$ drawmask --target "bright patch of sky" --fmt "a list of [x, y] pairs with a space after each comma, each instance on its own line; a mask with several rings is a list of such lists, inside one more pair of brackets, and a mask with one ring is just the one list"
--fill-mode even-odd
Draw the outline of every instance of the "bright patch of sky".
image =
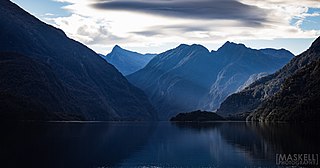
[[302, 21], [301, 25], [301, 28], [304, 30], [320, 30], [320, 9], [316, 8], [309, 8], [308, 10], [308, 14], [312, 16], [308, 16]]
[[13, 0], [13, 2], [43, 21], [61, 29], [70, 37], [83, 43], [99, 53], [105, 54], [111, 51], [112, 47], [117, 44], [127, 49], [143, 53], [159, 53], [177, 46], [181, 43], [190, 44], [196, 43], [204, 45], [210, 50], [217, 50], [225, 41], [239, 42], [253, 48], [284, 48], [289, 50], [295, 54], [298, 54], [307, 49], [313, 40], [320, 35], [320, 0], [301, 0], [297, 1], [287, 0], [208, 0], [172, 0], [168, 1], [160, 0], [133, 0], [129, 1], [125, 0], [110, 1], [96, 0]]
[[67, 10], [66, 10], [62, 8], [70, 3], [64, 2], [64, 3], [51, 0], [13, 0], [11, 1], [17, 4], [25, 10], [27, 11], [38, 18], [39, 19], [45, 22], [50, 24], [54, 24], [54, 22], [50, 20], [46, 19], [48, 18], [63, 17], [69, 16], [71, 13]]

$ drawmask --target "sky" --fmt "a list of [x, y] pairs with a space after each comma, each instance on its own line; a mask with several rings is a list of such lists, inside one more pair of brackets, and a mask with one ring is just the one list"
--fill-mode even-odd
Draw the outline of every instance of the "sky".
[[295, 54], [299, 54], [310, 46], [313, 40], [320, 35], [320, 0], [199, 0], [11, 0], [15, 3], [44, 22], [50, 24], [63, 30], [69, 37], [74, 39], [83, 43], [98, 53], [105, 54], [109, 53], [114, 45], [119, 45], [124, 48], [143, 53], [160, 53], [172, 48], [174, 48], [180, 44], [202, 44], [210, 50], [216, 50], [227, 41], [242, 43], [251, 48], [284, 48], [289, 50]]

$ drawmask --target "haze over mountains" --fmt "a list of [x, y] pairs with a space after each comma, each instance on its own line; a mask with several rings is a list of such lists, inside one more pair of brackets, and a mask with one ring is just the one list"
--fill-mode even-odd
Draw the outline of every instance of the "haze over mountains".
[[124, 76], [131, 74], [143, 68], [156, 54], [142, 54], [135, 52], [131, 52], [133, 51], [126, 50], [117, 45], [112, 49], [111, 53], [110, 53], [105, 56], [101, 56], [111, 64], [115, 66]]
[[10, 1], [2, 0], [0, 3], [0, 56], [0, 76], [0, 114], [2, 119], [43, 120], [153, 120], [157, 118], [152, 106], [143, 92], [129, 83], [115, 68], [104, 60], [93, 51], [80, 43], [69, 38], [60, 30], [46, 24], [40, 21]]
[[293, 56], [293, 54], [283, 49], [279, 50], [271, 49], [267, 49], [257, 50], [248, 48], [242, 44], [237, 44], [230, 42], [226, 42], [223, 46], [216, 51], [211, 51], [200, 45], [187, 45], [183, 44], [174, 49], [169, 50], [156, 56], [142, 69], [132, 74], [127, 76], [128, 80], [141, 89], [148, 95], [152, 103], [158, 111], [158, 115], [161, 119], [166, 120], [180, 112], [192, 111], [200, 109], [205, 110], [213, 110], [217, 109], [222, 101], [230, 94], [235, 92], [259, 77], [264, 75], [273, 73], [287, 63]]
[[248, 120], [269, 121], [320, 121], [320, 107], [319, 103], [320, 93], [320, 82], [319, 78], [320, 74], [319, 68], [320, 66], [319, 62], [320, 56], [320, 37], [316, 39], [308, 50], [297, 56], [293, 59], [285, 66], [274, 74], [265, 77], [255, 82], [245, 89], [228, 97], [221, 105], [217, 112], [219, 114], [225, 116], [242, 116]]

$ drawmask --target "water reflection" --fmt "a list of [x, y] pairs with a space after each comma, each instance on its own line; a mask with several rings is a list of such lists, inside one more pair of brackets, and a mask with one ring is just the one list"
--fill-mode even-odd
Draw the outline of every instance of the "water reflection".
[[0, 141], [0, 151], [2, 163], [6, 167], [129, 167], [155, 166], [162, 167], [268, 167], [275, 167], [275, 153], [320, 153], [318, 125], [314, 124], [269, 124], [237, 122], [189, 123], [175, 123], [161, 122], [159, 123], [32, 123], [2, 124], [0, 131], [3, 135]]
[[190, 124], [182, 123], [174, 123], [180, 128], [190, 128], [190, 130], [206, 131], [206, 133], [215, 132], [214, 137], [220, 137], [217, 144], [217, 139], [211, 139], [213, 140], [210, 144], [211, 150], [211, 154], [214, 159], [218, 161], [217, 166], [228, 167], [234, 167], [257, 166], [270, 166], [274, 164], [274, 157], [275, 159], [274, 151], [270, 150], [263, 138], [252, 129], [250, 124], [243, 122], [209, 122], [205, 123], [194, 123]]
[[20, 123], [16, 124], [8, 124], [1, 127], [2, 136], [1, 141], [1, 155], [3, 160], [2, 164], [12, 167], [92, 167], [115, 166], [127, 157], [129, 157], [146, 143], [154, 128], [153, 124], [125, 123], [38, 123]]
[[179, 128], [184, 129], [194, 129], [195, 131], [210, 130], [211, 130], [217, 127], [222, 124], [224, 123], [222, 122], [171, 122], [171, 124]]
[[320, 133], [319, 135], [320, 124], [316, 123], [297, 123], [293, 124], [287, 123], [267, 123], [245, 122], [228, 122], [218, 123], [208, 123], [177, 123], [173, 124], [181, 128], [189, 128], [190, 130], [207, 131], [218, 130], [224, 142], [232, 145], [234, 151], [242, 154], [246, 159], [246, 161], [238, 163], [238, 165], [265, 166], [275, 166], [275, 154], [319, 154], [320, 152]]
[[320, 144], [319, 146], [320, 138], [319, 130], [320, 128], [320, 124], [316, 123], [297, 123], [293, 124], [285, 123], [272, 123], [268, 124], [264, 123], [251, 123], [250, 126], [257, 134], [261, 135], [266, 142], [272, 146], [273, 150], [279, 153], [320, 153]]

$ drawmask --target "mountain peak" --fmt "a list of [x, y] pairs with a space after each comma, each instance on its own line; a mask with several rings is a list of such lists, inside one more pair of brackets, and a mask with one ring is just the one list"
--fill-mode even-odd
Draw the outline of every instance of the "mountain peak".
[[222, 45], [218, 50], [224, 49], [228, 49], [229, 51], [229, 49], [240, 48], [247, 48], [244, 44], [231, 42], [229, 41], [228, 41]]
[[144, 67], [156, 54], [143, 54], [125, 49], [121, 48], [119, 45], [115, 45], [110, 53], [109, 53], [104, 57], [103, 58], [109, 63], [115, 66], [123, 75], [127, 75], [137, 71]]
[[191, 47], [196, 48], [205, 48], [205, 47], [199, 44], [192, 44]]
[[112, 50], [112, 51], [121, 50], [123, 49], [118, 45], [115, 45]]
[[186, 49], [190, 49], [199, 51], [200, 50], [205, 50], [209, 52], [209, 50], [205, 47], [199, 44], [194, 44], [190, 45], [186, 44], [181, 44], [177, 47], [175, 48], [178, 49], [182, 50]]
[[175, 48], [177, 49], [181, 49], [191, 46], [186, 44], [181, 44], [177, 47]]
[[135, 53], [137, 52], [130, 51], [119, 46], [120, 45], [115, 45], [112, 49], [111, 53], [110, 53], [106, 55], [110, 55], [112, 53], [122, 53], [120, 54], [129, 53]]

